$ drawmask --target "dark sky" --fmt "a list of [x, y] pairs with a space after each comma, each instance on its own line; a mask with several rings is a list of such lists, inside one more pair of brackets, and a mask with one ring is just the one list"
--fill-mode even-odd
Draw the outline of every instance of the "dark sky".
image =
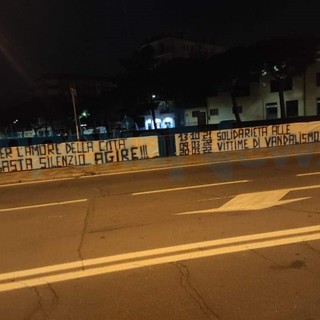
[[187, 37], [203, 41], [215, 41], [216, 43], [230, 46], [234, 45], [249, 44], [277, 34], [312, 33], [320, 32], [320, 0], [306, 0], [302, 1], [292, 0], [247, 1], [233, 0], [198, 0], [194, 1], [170, 0], [15, 0], [6, 1], [2, 0], [0, 6], [0, 79], [2, 84], [0, 88], [0, 104], [2, 95], [21, 91], [31, 84], [33, 79], [46, 72], [80, 73], [105, 75], [116, 73], [119, 69], [118, 59], [130, 55], [131, 51], [147, 39], [162, 33], [183, 34]]

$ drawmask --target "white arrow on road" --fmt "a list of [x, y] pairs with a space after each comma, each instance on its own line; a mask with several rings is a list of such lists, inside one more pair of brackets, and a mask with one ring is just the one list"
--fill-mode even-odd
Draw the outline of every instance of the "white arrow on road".
[[272, 207], [294, 202], [310, 199], [312, 197], [293, 198], [295, 199], [280, 200], [285, 196], [291, 191], [297, 191], [311, 189], [320, 188], [320, 185], [316, 185], [314, 186], [310, 186], [297, 188], [283, 189], [268, 191], [240, 194], [236, 196], [228, 202], [218, 208], [214, 208], [205, 210], [199, 210], [180, 213], [175, 215], [183, 215], [201, 213], [211, 213], [233, 211], [247, 211], [267, 209]]

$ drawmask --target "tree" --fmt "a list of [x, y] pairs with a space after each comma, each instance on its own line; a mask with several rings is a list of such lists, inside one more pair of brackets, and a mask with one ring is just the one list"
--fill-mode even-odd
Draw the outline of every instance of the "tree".
[[12, 133], [12, 132], [16, 127], [18, 122], [16, 117], [15, 110], [12, 108], [6, 107], [1, 110], [0, 125], [0, 132], [4, 137], [8, 138]]
[[287, 81], [294, 76], [304, 74], [308, 65], [309, 65], [315, 61], [315, 54], [319, 41], [316, 37], [306, 36], [280, 37], [263, 41], [251, 47], [255, 55], [258, 62], [258, 70], [262, 76], [263, 75], [269, 74], [276, 82], [279, 95], [280, 111], [282, 119], [287, 118], [285, 103], [284, 93]]
[[157, 90], [164, 99], [173, 101], [176, 106], [185, 106], [185, 107], [204, 104], [208, 92], [208, 84], [210, 77], [207, 68], [207, 60], [202, 60], [181, 58], [177, 58], [161, 66], [155, 70], [156, 74], [156, 84]]
[[237, 99], [239, 89], [249, 85], [251, 73], [255, 68], [256, 60], [253, 56], [251, 51], [246, 47], [234, 47], [221, 54], [215, 56], [210, 59], [209, 64], [210, 73], [212, 74], [212, 84], [218, 92], [229, 92], [232, 103], [232, 109], [237, 123], [240, 123], [241, 121]]
[[205, 105], [207, 95], [210, 76], [207, 69], [207, 64], [206, 60], [178, 58], [171, 60], [164, 64], [156, 65], [153, 56], [153, 51], [152, 47], [146, 46], [141, 51], [137, 51], [131, 58], [121, 61], [126, 70], [121, 79], [120, 83], [120, 87], [122, 91], [122, 103], [127, 114], [129, 110], [137, 114], [149, 111], [155, 124], [155, 115], [154, 111], [158, 107], [159, 101], [164, 101], [176, 108], [200, 105]]
[[120, 76], [119, 83], [119, 91], [118, 91], [123, 111], [123, 114], [134, 116], [140, 113], [146, 112], [147, 110], [151, 112], [153, 116], [154, 125], [156, 126], [154, 111], [157, 105], [152, 97], [155, 95], [156, 88], [155, 79], [153, 51], [152, 46], [146, 46], [135, 52], [132, 57], [121, 60], [121, 64], [125, 68], [125, 72]]

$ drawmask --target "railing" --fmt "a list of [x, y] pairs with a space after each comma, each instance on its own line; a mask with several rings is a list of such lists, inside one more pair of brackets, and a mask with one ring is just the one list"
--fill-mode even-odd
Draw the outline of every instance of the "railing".
[[[123, 131], [110, 132], [105, 134], [96, 134], [80, 135], [80, 141], [89, 141], [136, 137], [153, 136], [158, 136], [159, 140], [160, 156], [170, 156], [174, 154], [175, 147], [174, 146], [174, 134], [215, 130], [222, 130], [234, 128], [259, 126], [272, 125], [276, 124], [304, 122], [318, 121], [320, 120], [320, 116], [311, 116], [307, 117], [303, 117], [283, 119], [262, 120], [256, 121], [250, 121], [238, 123], [232, 120], [228, 121], [224, 121], [218, 124], [199, 126], [192, 126], [177, 128], [173, 128], [153, 130]], [[56, 136], [40, 137], [16, 138], [0, 139], [0, 148], [20, 146], [26, 146], [44, 144], [70, 142], [77, 141], [76, 135], [67, 136], [57, 135]]]

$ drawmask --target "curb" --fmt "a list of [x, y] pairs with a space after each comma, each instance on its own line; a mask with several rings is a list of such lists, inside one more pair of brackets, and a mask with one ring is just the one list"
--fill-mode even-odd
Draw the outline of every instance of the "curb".
[[295, 145], [270, 148], [256, 149], [252, 149], [241, 151], [230, 151], [226, 152], [197, 155], [148, 159], [124, 162], [111, 163], [100, 165], [94, 165], [79, 167], [65, 167], [50, 169], [44, 169], [29, 171], [25, 171], [5, 173], [0, 174], [0, 185], [16, 184], [20, 183], [50, 180], [69, 179], [92, 176], [118, 174], [126, 174], [136, 172], [141, 172], [151, 170], [162, 170], [177, 167], [203, 165], [218, 163], [235, 162], [247, 160], [266, 159], [275, 159], [281, 157], [304, 155], [314, 155], [320, 152], [320, 143], [309, 143], [311, 144]]

